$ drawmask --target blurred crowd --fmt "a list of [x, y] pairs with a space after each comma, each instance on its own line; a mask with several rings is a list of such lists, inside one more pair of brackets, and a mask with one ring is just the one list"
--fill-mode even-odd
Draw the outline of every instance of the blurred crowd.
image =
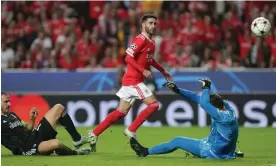
[[[29, 2], [21, 1], [16, 2], [4, 1], [1, 4], [1, 62], [2, 70], [9, 68], [32, 69], [58, 68], [72, 70], [80, 68], [114, 68], [120, 66], [124, 66], [125, 50], [133, 38], [141, 32], [141, 17], [146, 13], [153, 13], [159, 17], [156, 34], [154, 38], [156, 47], [155, 57], [163, 66], [177, 68], [198, 67], [210, 69], [259, 67], [257, 68], [271, 68], [276, 67], [276, 2], [254, 1], [246, 2], [240, 1], [225, 2], [221, 1], [211, 2], [203, 2], [189, 1], [185, 2], [159, 1], [90, 1], [83, 2], [41, 1]], [[272, 25], [271, 33], [265, 38], [255, 38], [250, 31], [251, 22], [259, 15], [269, 19]]]

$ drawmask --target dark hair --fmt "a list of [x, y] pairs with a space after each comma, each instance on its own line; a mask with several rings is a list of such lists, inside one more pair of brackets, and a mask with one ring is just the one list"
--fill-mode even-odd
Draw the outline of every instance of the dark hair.
[[223, 99], [220, 95], [216, 94], [211, 94], [210, 97], [210, 103], [216, 107], [216, 108], [221, 109], [225, 106], [224, 105]]
[[4, 95], [9, 95], [7, 93], [3, 92], [1, 92], [1, 96]]
[[142, 23], [146, 21], [148, 19], [152, 18], [156, 20], [157, 20], [157, 16], [156, 16], [153, 14], [145, 14], [142, 18]]

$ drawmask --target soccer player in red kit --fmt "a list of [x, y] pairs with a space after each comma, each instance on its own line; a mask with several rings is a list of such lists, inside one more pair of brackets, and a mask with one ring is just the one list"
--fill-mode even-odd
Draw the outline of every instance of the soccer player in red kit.
[[147, 106], [137, 117], [129, 127], [124, 130], [124, 134], [130, 137], [134, 137], [136, 136], [135, 132], [153, 113], [157, 111], [159, 107], [158, 102], [155, 97], [151, 91], [143, 82], [145, 78], [152, 79], [152, 74], [149, 70], [150, 66], [154, 67], [161, 72], [168, 81], [172, 81], [172, 75], [157, 62], [153, 57], [155, 49], [155, 42], [151, 39], [154, 34], [156, 27], [157, 21], [157, 17], [151, 14], [147, 14], [142, 17], [142, 33], [135, 37], [130, 45], [126, 51], [127, 55], [125, 59], [127, 66], [127, 71], [124, 75], [122, 81], [122, 87], [116, 94], [120, 99], [119, 107], [108, 115], [95, 129], [90, 131], [89, 136], [91, 139], [91, 145], [92, 151], [96, 151], [96, 144], [98, 136], [106, 129], [111, 125], [116, 122], [125, 117], [132, 106], [136, 99], [142, 100]]

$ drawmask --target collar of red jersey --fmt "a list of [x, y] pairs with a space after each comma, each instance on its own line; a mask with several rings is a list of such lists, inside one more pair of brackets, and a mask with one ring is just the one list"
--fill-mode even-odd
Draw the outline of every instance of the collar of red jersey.
[[143, 35], [151, 42], [153, 41], [143, 32], [142, 31], [142, 35]]

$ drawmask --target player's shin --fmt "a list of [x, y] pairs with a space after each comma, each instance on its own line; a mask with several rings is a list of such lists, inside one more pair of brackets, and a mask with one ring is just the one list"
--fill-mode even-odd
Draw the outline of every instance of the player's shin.
[[69, 155], [86, 155], [90, 153], [91, 151], [92, 150], [88, 148], [84, 148], [79, 150], [73, 150], [63, 144], [62, 144], [60, 148], [56, 149], [55, 148], [55, 153], [58, 155], [64, 156]]
[[114, 123], [118, 121], [127, 115], [125, 114], [127, 113], [122, 112], [117, 109], [109, 114], [93, 131], [92, 130], [89, 132], [90, 144], [91, 150], [94, 152], [96, 152], [96, 145], [98, 137], [98, 136], [110, 126]]
[[65, 127], [65, 128], [75, 142], [79, 141], [81, 140], [81, 136], [76, 129], [74, 125], [70, 116], [64, 111], [62, 114], [60, 119], [59, 120], [60, 124]]
[[126, 113], [124, 113], [120, 111], [118, 109], [114, 111], [109, 114], [104, 120], [105, 121], [103, 121], [93, 130], [93, 134], [96, 136], [98, 136], [110, 126], [114, 123], [115, 123], [126, 116]]
[[76, 150], [73, 150], [68, 147], [64, 145], [63, 144], [60, 148], [56, 149], [55, 148], [55, 153], [58, 155], [77, 155], [78, 154]]
[[149, 155], [158, 154], [163, 154], [170, 153], [178, 149], [177, 148], [177, 147], [170, 143], [162, 143], [164, 144], [160, 144], [148, 149], [148, 151]]
[[200, 156], [200, 150], [199, 143], [200, 145], [200, 140], [190, 138], [182, 137], [175, 137], [174, 139], [167, 143], [164, 143], [153, 147], [148, 149], [150, 155], [151, 154], [163, 154], [172, 152], [176, 150], [177, 149], [181, 149], [191, 153], [196, 156]]
[[129, 131], [133, 132], [137, 132], [135, 131], [149, 118], [152, 114], [158, 110], [159, 106], [157, 101], [153, 102], [149, 104], [148, 105], [136, 118], [133, 122], [129, 127]]

